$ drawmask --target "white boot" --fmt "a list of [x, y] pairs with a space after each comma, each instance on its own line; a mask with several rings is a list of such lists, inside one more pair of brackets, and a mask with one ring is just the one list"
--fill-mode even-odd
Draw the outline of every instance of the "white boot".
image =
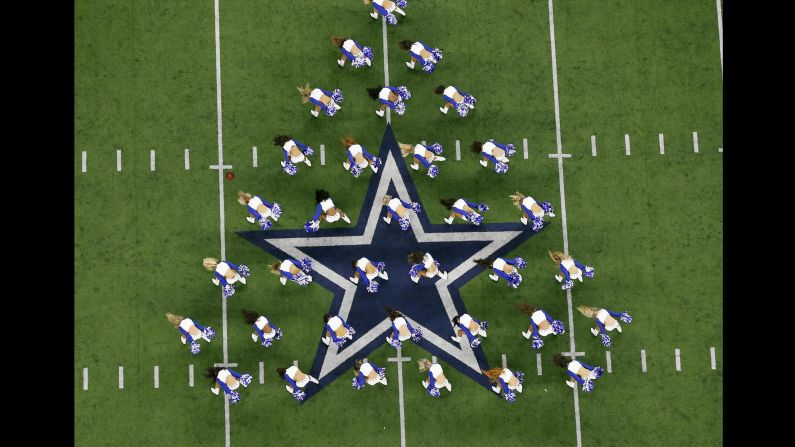
[[475, 105], [474, 107], [474, 104], [466, 104], [470, 109], [474, 109]]
[[450, 382], [449, 383], [449, 379], [448, 381], [446, 381], [444, 386], [446, 387], [449, 392], [451, 392], [452, 388], [452, 386]]
[[448, 218], [444, 218], [444, 220], [446, 223], [451, 225], [453, 223], [453, 219], [455, 218], [451, 217], [446, 217]]
[[187, 338], [183, 335], [182, 334], [180, 338], [182, 343], [182, 344], [186, 344], [187, 340]]
[[288, 385], [285, 385], [285, 387], [288, 393], [293, 394], [294, 391], [293, 388]]
[[575, 388], [574, 382], [573, 381], [565, 380], [566, 385], [573, 389]]
[[494, 274], [489, 274], [489, 278], [496, 282], [499, 278], [498, 275]]
[[359, 279], [355, 277], [349, 277], [349, 281], [350, 279], [354, 284], [358, 284]]
[[285, 161], [280, 161], [281, 166], [283, 167], [287, 166], [286, 165]]
[[330, 341], [329, 337], [324, 337], [320, 340], [327, 346], [329, 346], [330, 342]]
[[434, 159], [436, 161], [445, 161], [446, 159], [445, 157], [437, 156], [435, 156]]
[[555, 275], [555, 279], [560, 283], [561, 281], [562, 283], [563, 277], [559, 275]]
[[520, 220], [524, 225], [527, 225], [528, 221], [528, 218], [526, 217], [521, 217]]
[[251, 223], [255, 223], [255, 219], [251, 216], [247, 216], [249, 217], [246, 217], [246, 220]]
[[347, 215], [343, 215], [342, 217], [342, 221], [343, 220], [347, 223], [351, 223], [351, 222], [348, 216]]
[[419, 170], [419, 165], [417, 164], [413, 164], [409, 166], [414, 170]]
[[216, 395], [220, 394], [219, 393], [219, 389], [214, 387], [212, 387], [211, 390], [212, 393]]
[[389, 279], [388, 274], [385, 270], [378, 274], [379, 277], [385, 280], [387, 280]]
[[392, 223], [391, 222], [391, 216], [386, 216], [382, 219], [388, 224]]
[[405, 62], [406, 66], [411, 69], [414, 69], [415, 65], [415, 61], [413, 60], [412, 60], [408, 62]]
[[348, 162], [343, 162], [343, 167], [344, 165], [345, 170], [349, 170], [350, 168], [350, 163]]
[[547, 215], [551, 217], [555, 217], [555, 214], [551, 213], [547, 213]]
[[440, 272], [439, 275], [443, 280], [446, 280], [448, 276], [448, 272], [444, 271], [445, 272]]
[[369, 66], [371, 66], [372, 62], [371, 59], [367, 58], [368, 59], [365, 59], [366, 64]]
[[517, 392], [521, 393], [522, 391], [522, 385], [521, 383], [517, 385], [516, 390]]
[[305, 158], [304, 163], [309, 167], [311, 167], [311, 161], [307, 158]]
[[378, 168], [377, 168], [373, 165], [375, 164], [369, 163], [369, 165], [373, 172], [376, 173], [378, 172]]
[[272, 215], [270, 217], [275, 221], [273, 222], [277, 222], [278, 220], [278, 218]]
[[448, 113], [448, 109], [445, 107], [439, 107], [440, 111], [444, 114], [447, 114]]
[[220, 284], [220, 280], [218, 278], [214, 277], [211, 280], [214, 285], [218, 286]]
[[501, 393], [500, 392], [500, 388], [497, 386], [493, 386], [491, 387], [492, 391], [493, 391], [497, 394]]
[[373, 19], [377, 19], [378, 17], [378, 16], [377, 12], [374, 11], [369, 14]]
[[479, 335], [485, 338], [487, 337], [487, 332], [485, 330], [481, 329], [478, 331], [478, 335]]
[[597, 336], [598, 336], [599, 332], [594, 328], [590, 328], [590, 330], [592, 334], [592, 335]]
[[617, 323], [616, 331], [617, 329], [620, 334], [622, 332], [622, 328], [621, 328], [620, 324]]
[[286, 285], [287, 281], [287, 278], [283, 276], [281, 276], [280, 279], [279, 279], [282, 285]]
[[384, 385], [387, 385], [387, 378], [385, 377], [381, 379], [380, 382], [381, 383]]
[[418, 283], [420, 278], [419, 276], [415, 277], [411, 277], [411, 280], [416, 283]]
[[251, 336], [252, 340], [255, 342], [257, 342], [258, 337], [256, 333], [252, 333]]
[[385, 112], [386, 111], [378, 109], [380, 110], [376, 110], [375, 112], [379, 117], [383, 117], [385, 114]]
[[238, 281], [239, 281], [243, 284], [245, 285], [247, 280], [241, 276], [238, 275], [237, 277]]
[[529, 331], [522, 332], [522, 334], [526, 339], [530, 339], [531, 335], [530, 331], [528, 330]]
[[583, 276], [582, 274], [578, 277], [578, 281], [582, 283], [583, 281]]
[[311, 376], [309, 376], [309, 381], [313, 383], [321, 383], [317, 381], [318, 380]]
[[460, 341], [459, 337], [455, 336], [451, 336], [451, 339], [455, 342], [460, 342]]
[[488, 167], [488, 162], [486, 160], [482, 160], [481, 158], [480, 163], [483, 167]]
[[428, 387], [428, 382], [426, 380], [422, 380], [421, 383], [423, 387], [423, 388], [427, 389]]
[[340, 67], [343, 67], [345, 64], [346, 59], [338, 59], [337, 62]]
[[314, 110], [310, 110], [310, 112], [314, 117], [318, 117], [319, 116], [319, 112], [313, 109]]
[[398, 7], [396, 6], [394, 11], [404, 16], [406, 15], [404, 11]]

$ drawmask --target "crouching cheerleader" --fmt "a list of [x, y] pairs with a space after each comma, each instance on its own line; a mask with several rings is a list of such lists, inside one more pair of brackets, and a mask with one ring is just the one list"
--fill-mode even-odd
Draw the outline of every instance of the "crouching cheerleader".
[[304, 225], [304, 229], [308, 233], [313, 233], [320, 229], [320, 221], [324, 220], [329, 223], [335, 222], [341, 219], [348, 223], [352, 223], [347, 214], [335, 206], [330, 193], [324, 189], [319, 189], [315, 191], [315, 200], [318, 204], [315, 208], [315, 215], [308, 221]]
[[443, 55], [442, 51], [438, 48], [431, 48], [421, 41], [413, 42], [409, 40], [401, 40], [399, 43], [400, 50], [409, 51], [410, 59], [409, 61], [405, 63], [408, 68], [413, 70], [415, 67], [415, 61], [420, 63], [423, 70], [427, 73], [432, 73], [435, 69], [436, 64], [442, 59]]
[[385, 280], [389, 279], [387, 272], [385, 270], [385, 263], [380, 261], [373, 263], [367, 257], [363, 257], [351, 263], [354, 270], [354, 276], [349, 278], [354, 284], [358, 284], [360, 278], [362, 278], [368, 292], [375, 293], [379, 290], [379, 283], [373, 279], [379, 277]]
[[237, 265], [227, 261], [218, 262], [216, 258], [207, 257], [203, 261], [204, 267], [209, 271], [214, 272], [214, 277], [210, 280], [217, 286], [222, 285], [223, 295], [226, 299], [230, 297], [235, 293], [235, 288], [234, 283], [239, 282], [245, 285], [246, 279], [250, 274], [249, 268], [244, 264]]
[[565, 290], [572, 288], [574, 283], [573, 280], [577, 279], [579, 282], [583, 282], [583, 275], [588, 278], [593, 278], [595, 274], [595, 271], [593, 267], [584, 265], [565, 253], [559, 252], [549, 252], [552, 259], [558, 266], [563, 275], [555, 275], [555, 279], [560, 283], [563, 282], [562, 289]]
[[520, 220], [524, 225], [528, 225], [528, 219], [532, 220], [532, 230], [537, 231], [544, 227], [543, 217], [547, 215], [551, 217], [555, 217], [554, 211], [552, 205], [548, 202], [537, 203], [532, 197], [524, 195], [517, 191], [515, 194], [509, 196], [512, 200], [514, 205], [523, 212], [522, 216]]
[[434, 144], [429, 148], [419, 143], [413, 146], [409, 144], [398, 143], [401, 153], [404, 158], [413, 153], [413, 159], [410, 167], [415, 170], [419, 170], [419, 163], [428, 169], [427, 175], [432, 178], [436, 178], [438, 174], [439, 170], [437, 166], [432, 163], [436, 161], [445, 161], [446, 158], [440, 156], [443, 151], [443, 147], [437, 143]]
[[483, 216], [474, 210], [476, 209], [481, 213], [488, 212], [489, 208], [487, 204], [471, 202], [463, 198], [456, 199], [448, 198], [446, 199], [440, 199], [440, 203], [452, 212], [444, 221], [448, 224], [452, 224], [456, 217], [460, 217], [462, 220], [470, 222], [477, 226], [481, 225]]
[[463, 314], [454, 316], [452, 320], [453, 328], [455, 335], [450, 337], [455, 341], [459, 343], [461, 337], [465, 335], [469, 341], [470, 347], [473, 348], [477, 348], [481, 342], [481, 336], [485, 338], [487, 335], [488, 322], [484, 321], [479, 321], [467, 314]]
[[209, 343], [215, 335], [215, 330], [210, 327], [205, 327], [200, 324], [189, 317], [185, 317], [167, 313], [166, 316], [169, 322], [180, 331], [182, 335], [180, 337], [182, 344], [186, 344], [190, 341], [190, 352], [196, 356], [201, 351], [199, 340], [204, 339]]
[[488, 161], [494, 162], [494, 171], [499, 174], [505, 173], [508, 169], [509, 157], [513, 156], [516, 152], [513, 144], [502, 145], [493, 140], [489, 140], [484, 143], [476, 140], [471, 146], [472, 151], [483, 156], [479, 163], [484, 167], [488, 167]]
[[343, 96], [340, 89], [336, 89], [332, 92], [323, 89], [317, 88], [312, 89], [308, 82], [305, 87], [297, 86], [297, 89], [301, 95], [303, 103], [311, 102], [316, 107], [309, 112], [315, 117], [319, 117], [319, 111], [322, 110], [328, 116], [334, 116], [342, 107], [338, 104], [343, 102]]
[[227, 368], [219, 367], [210, 367], [205, 372], [204, 376], [215, 382], [214, 386], [210, 390], [213, 394], [218, 395], [221, 389], [229, 398], [230, 403], [235, 404], [240, 400], [240, 396], [237, 390], [241, 384], [245, 387], [248, 387], [252, 380], [251, 374], [241, 374]]
[[433, 363], [427, 359], [422, 359], [418, 361], [420, 373], [427, 371], [428, 379], [420, 382], [430, 396], [438, 398], [440, 395], [440, 389], [445, 388], [451, 393], [452, 387], [449, 381], [444, 375], [442, 367], [437, 363]]
[[341, 316], [332, 316], [328, 313], [324, 315], [323, 320], [325, 324], [325, 328], [324, 337], [320, 340], [327, 346], [329, 346], [331, 340], [340, 348], [344, 346], [349, 339], [351, 341], [356, 332], [353, 327], [348, 324]]
[[292, 394], [297, 401], [303, 401], [306, 395], [303, 389], [310, 382], [317, 384], [319, 383], [317, 379], [310, 375], [304, 373], [296, 366], [292, 366], [288, 368], [278, 368], [276, 371], [279, 376], [289, 383], [285, 387], [288, 393]]
[[517, 304], [516, 307], [522, 312], [529, 316], [530, 324], [529, 329], [521, 334], [527, 339], [532, 339], [531, 346], [533, 350], [539, 350], [544, 344], [542, 337], [552, 334], [557, 335], [565, 333], [565, 327], [562, 321], [553, 319], [547, 312], [542, 309], [536, 310], [536, 308], [527, 304]]
[[351, 60], [351, 65], [355, 68], [359, 68], [365, 65], [371, 66], [373, 56], [372, 47], [363, 46], [354, 40], [344, 37], [331, 36], [332, 43], [338, 47], [342, 54], [337, 61], [338, 65], [342, 68], [345, 64], [346, 60]]
[[247, 216], [246, 220], [251, 223], [258, 223], [262, 230], [268, 230], [274, 224], [267, 218], [271, 217], [275, 223], [282, 214], [281, 205], [275, 202], [271, 203], [259, 196], [254, 196], [246, 192], [238, 191], [238, 202], [242, 205], [246, 206], [251, 216]]
[[489, 257], [484, 259], [474, 259], [475, 263], [488, 268], [492, 268], [492, 273], [488, 277], [496, 282], [502, 277], [506, 280], [511, 287], [516, 288], [522, 281], [522, 276], [519, 274], [518, 269], [524, 269], [527, 265], [526, 261], [521, 257], [517, 257], [512, 260], [500, 257], [494, 258]]
[[282, 285], [286, 285], [288, 279], [296, 283], [301, 286], [305, 286], [312, 282], [312, 277], [306, 273], [312, 271], [312, 261], [308, 258], [304, 258], [300, 261], [293, 259], [287, 259], [281, 262], [276, 261], [270, 265], [270, 271], [271, 273], [280, 277], [280, 281]]
[[557, 354], [553, 359], [555, 364], [565, 369], [570, 378], [564, 381], [566, 385], [573, 389], [575, 388], [575, 382], [582, 385], [582, 392], [592, 392], [594, 385], [594, 380], [600, 377], [603, 372], [603, 368], [589, 365], [577, 360], [567, 360], [562, 354]]
[[601, 341], [604, 347], [610, 348], [612, 345], [611, 337], [605, 332], [615, 330], [621, 333], [622, 329], [618, 320], [631, 324], [633, 318], [626, 312], [620, 313], [612, 311], [608, 309], [583, 306], [576, 307], [580, 313], [587, 317], [595, 320], [596, 326], [590, 329], [594, 336], [601, 336]]
[[366, 151], [366, 149], [355, 141], [352, 137], [348, 136], [341, 140], [346, 150], [348, 161], [343, 162], [343, 167], [351, 173], [356, 179], [369, 165], [374, 173], [377, 173], [382, 164], [382, 160]]
[[422, 338], [421, 328], [415, 328], [407, 321], [402, 313], [387, 307], [388, 316], [391, 321], [391, 327], [392, 333], [386, 337], [386, 341], [395, 348], [398, 349], [402, 346], [402, 342], [407, 340], [410, 338], [417, 344]]
[[446, 281], [448, 275], [448, 271], [442, 271], [440, 263], [432, 257], [430, 253], [425, 253], [418, 251], [416, 251], [409, 254], [408, 258], [408, 262], [410, 266], [409, 275], [412, 281], [418, 283], [421, 277], [432, 278], [437, 275]]
[[283, 169], [288, 175], [292, 176], [296, 174], [298, 170], [296, 164], [303, 163], [311, 168], [311, 162], [309, 158], [314, 155], [314, 149], [287, 135], [279, 135], [273, 138], [274, 145], [281, 147], [282, 149], [284, 160], [280, 162]]
[[378, 87], [366, 89], [372, 100], [377, 100], [381, 103], [380, 108], [375, 111], [378, 116], [383, 117], [385, 114], [385, 109], [388, 107], [394, 110], [399, 115], [404, 115], [406, 108], [406, 101], [411, 98], [411, 92], [404, 86], [395, 87], [391, 86], [382, 87]]
[[387, 379], [385, 376], [385, 368], [379, 367], [373, 363], [362, 361], [364, 360], [357, 359], [355, 361], [353, 370], [354, 376], [352, 383], [352, 385], [355, 390], [359, 390], [365, 387], [365, 384], [374, 385], [380, 383], [386, 386], [387, 384]]
[[394, 198], [389, 195], [385, 195], [382, 200], [383, 205], [387, 208], [387, 214], [383, 219], [387, 224], [391, 223], [393, 217], [397, 220], [400, 226], [401, 230], [405, 231], [410, 228], [410, 221], [408, 217], [408, 210], [410, 210], [417, 214], [421, 213], [421, 207], [419, 203], [415, 202], [406, 202], [396, 197]]
[[516, 393], [522, 393], [522, 386], [524, 373], [520, 371], [514, 372], [507, 368], [495, 368], [488, 370], [482, 370], [482, 373], [489, 378], [490, 382], [494, 384], [491, 388], [498, 396], [502, 390], [505, 401], [512, 403], [516, 401]]
[[393, 25], [397, 24], [397, 19], [393, 12], [396, 12], [404, 16], [407, 14], [401, 9], [407, 7], [408, 1], [406, 0], [364, 0], [364, 4], [372, 4], [374, 10], [369, 14], [373, 19], [377, 19], [379, 13], [383, 16], [388, 24]]
[[456, 87], [452, 86], [445, 87], [443, 86], [439, 86], [433, 91], [437, 94], [441, 94], [446, 103], [439, 108], [442, 113], [447, 114], [450, 107], [454, 108], [461, 117], [467, 116], [470, 110], [475, 108], [474, 104], [478, 101], [470, 94], [461, 92]]
[[279, 340], [283, 334], [282, 330], [265, 316], [250, 310], [242, 309], [242, 312], [246, 323], [252, 326], [254, 331], [251, 335], [252, 341], [261, 343], [266, 348], [271, 346], [274, 340]]

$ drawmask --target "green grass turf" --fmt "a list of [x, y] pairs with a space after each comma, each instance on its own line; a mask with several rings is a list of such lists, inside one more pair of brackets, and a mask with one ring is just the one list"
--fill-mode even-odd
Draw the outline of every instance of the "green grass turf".
[[[614, 336], [613, 373], [600, 380], [595, 393], [580, 396], [584, 445], [661, 445], [671, 440], [698, 445], [719, 445], [721, 438], [721, 332], [722, 195], [720, 70], [714, 14], [709, 5], [612, 3], [595, 8], [584, 2], [555, 4], [564, 150], [576, 155], [564, 165], [571, 254], [597, 266], [597, 279], [575, 286], [573, 302], [631, 310], [636, 322]], [[217, 162], [213, 11], [183, 2], [100, 5], [82, 0], [76, 6], [76, 232], [75, 437], [80, 445], [155, 443], [216, 445], [223, 442], [223, 402], [209, 391], [201, 369], [222, 360], [220, 295], [199, 263], [204, 256], [219, 256], [217, 173], [205, 167]], [[369, 174], [355, 180], [338, 166], [345, 156], [339, 138], [350, 133], [369, 149], [377, 150], [385, 125], [363, 88], [383, 84], [381, 27], [358, 2], [221, 2], [221, 28], [225, 163], [233, 164], [237, 179], [225, 183], [227, 258], [250, 265], [252, 278], [228, 303], [229, 359], [254, 376], [254, 385], [242, 391], [243, 401], [231, 409], [233, 444], [250, 445], [263, 440], [309, 446], [329, 436], [392, 445], [400, 442], [396, 365], [385, 360], [395, 352], [385, 345], [368, 357], [388, 369], [389, 387], [369, 387], [354, 394], [345, 375], [302, 406], [293, 402], [273, 370], [297, 360], [304, 369], [312, 363], [331, 294], [318, 286], [283, 287], [264, 269], [272, 259], [233, 233], [253, 228], [234, 199], [236, 189], [278, 198], [287, 212], [275, 228], [298, 228], [313, 213], [313, 189], [326, 186], [356, 223]], [[551, 277], [555, 270], [545, 250], [562, 248], [557, 162], [545, 156], [556, 150], [546, 2], [492, 2], [474, 5], [416, 1], [397, 27], [388, 27], [391, 84], [408, 86], [413, 94], [404, 116], [392, 116], [398, 140], [441, 142], [448, 158], [436, 180], [411, 172], [427, 213], [438, 222], [446, 212], [434, 201], [449, 194], [485, 201], [492, 206], [486, 221], [513, 221], [519, 215], [506, 196], [517, 189], [557, 205], [552, 225], [514, 251], [528, 260], [524, 284], [516, 291], [480, 275], [461, 290], [468, 312], [492, 323], [484, 348], [491, 365], [499, 365], [504, 352], [512, 369], [526, 372], [525, 391], [514, 405], [507, 405], [452, 368], [444, 369], [456, 392], [431, 401], [422, 391], [415, 360], [429, 355], [410, 343], [403, 353], [413, 359], [403, 367], [408, 445], [452, 445], [464, 440], [490, 442], [498, 432], [503, 445], [525, 445], [528, 439], [543, 439], [551, 445], [574, 445], [574, 406], [563, 372], [550, 363], [553, 354], [569, 348], [568, 334], [547, 339], [542, 353], [544, 374], [537, 377], [535, 355], [520, 334], [528, 320], [512, 306], [521, 301], [539, 305], [568, 324], [565, 296]], [[316, 148], [326, 144], [326, 167], [315, 163], [290, 179], [279, 170], [280, 150], [269, 141], [278, 133], [289, 133]], [[468, 148], [474, 138], [513, 142], [520, 151], [505, 177], [484, 171]], [[166, 311], [191, 315], [220, 334], [194, 358], [164, 317]], [[294, 87], [304, 82], [346, 93], [342, 111], [335, 117], [311, 118]], [[433, 75], [405, 68], [406, 53], [396, 47], [402, 38], [417, 38], [445, 50], [445, 57]], [[268, 351], [251, 342], [240, 308], [266, 312], [287, 334]], [[360, 70], [335, 65], [339, 53], [327, 38], [342, 33], [374, 48], [374, 67]], [[455, 85], [479, 98], [476, 110], [466, 119], [439, 113], [440, 98], [430, 91], [439, 83]], [[588, 333], [589, 321], [575, 312], [577, 347], [587, 362], [604, 365], [604, 348]], [[332, 415], [353, 407], [367, 410], [339, 426]], [[709, 345], [718, 349], [718, 372], [709, 370]], [[692, 154], [691, 131], [698, 130], [703, 154]], [[666, 132], [666, 156], [657, 155], [657, 132]], [[124, 149], [124, 171], [115, 173], [115, 148]], [[633, 157], [623, 155], [624, 132], [632, 134]], [[187, 364], [196, 364], [196, 387], [187, 387]], [[681, 348], [683, 372], [675, 374], [673, 348]], [[640, 373], [639, 349], [647, 350], [649, 373]], [[182, 149], [191, 147], [191, 171], [182, 169]], [[598, 134], [599, 157], [591, 158], [589, 135]], [[152, 389], [152, 365], [160, 365], [160, 390]], [[158, 149], [157, 172], [149, 172], [149, 149]], [[80, 150], [89, 150], [88, 173], [80, 173]], [[81, 391], [83, 366], [90, 369], [90, 391]], [[125, 390], [117, 389], [117, 366], [125, 366]], [[521, 138], [528, 138], [531, 159], [521, 160]], [[251, 146], [259, 146], [259, 168], [251, 167]], [[462, 161], [455, 163], [455, 139], [462, 140]], [[265, 362], [265, 385], [258, 385], [259, 361]], [[515, 99], [517, 88], [530, 99], [522, 105]], [[455, 427], [455, 432], [439, 434], [439, 427]], [[489, 30], [507, 24], [511, 32]]]

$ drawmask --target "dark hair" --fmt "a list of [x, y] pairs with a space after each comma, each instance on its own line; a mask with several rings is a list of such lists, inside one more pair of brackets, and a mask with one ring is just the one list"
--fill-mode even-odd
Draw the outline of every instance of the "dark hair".
[[396, 318], [401, 317], [404, 315], [402, 313], [387, 306], [385, 309], [387, 313], [390, 320], [394, 320]]
[[359, 370], [361, 367], [363, 363], [363, 360], [361, 359], [355, 359], [354, 366], [354, 370]]
[[443, 85], [439, 85], [434, 89], [434, 93], [438, 94], [442, 94], [444, 92], [445, 88]]
[[534, 306], [527, 304], [516, 304], [516, 308], [522, 312], [528, 315], [532, 315], [537, 310]]
[[254, 324], [259, 317], [258, 313], [251, 310], [246, 309], [242, 309], [242, 313], [247, 324]]
[[345, 37], [335, 36], [331, 36], [331, 42], [338, 47], [341, 48], [346, 40], [349, 38]]
[[292, 139], [290, 136], [286, 135], [278, 135], [273, 138], [273, 143], [278, 146], [282, 146], [288, 141]]
[[315, 199], [317, 203], [319, 203], [330, 198], [330, 193], [324, 189], [320, 189], [315, 191]]
[[422, 263], [423, 259], [424, 259], [425, 253], [424, 253], [420, 251], [412, 251], [408, 256], [408, 263], [411, 264], [415, 264]]
[[405, 50], [410, 50], [410, 49], [413, 44], [413, 42], [409, 40], [400, 40], [398, 44], [400, 49]]
[[565, 359], [563, 355], [561, 354], [556, 354], [553, 358], [553, 362], [557, 365], [563, 368], [567, 368], [567, 367], [570, 362], [569, 360]]
[[449, 210], [451, 209], [453, 204], [455, 203], [457, 199], [449, 198], [445, 198], [447, 199], [441, 199], [439, 200], [441, 204], [447, 208]]
[[205, 370], [204, 376], [212, 381], [214, 381], [216, 378], [219, 372], [225, 369], [224, 367], [210, 367]]
[[358, 260], [353, 260], [352, 263], [351, 262], [353, 268], [356, 269], [357, 264]]
[[482, 147], [483, 143], [479, 141], [474, 141], [470, 147], [472, 151], [476, 153], [480, 153], [482, 151]]
[[452, 322], [455, 326], [456, 325], [459, 323], [459, 315], [457, 315], [452, 318]]
[[331, 318], [331, 314], [329, 313], [325, 313], [323, 316], [323, 322], [326, 323], [327, 323], [330, 318]]
[[276, 370], [277, 374], [279, 377], [283, 377], [286, 372], [286, 368], [277, 368]]
[[373, 100], [377, 100], [379, 96], [379, 94], [383, 87], [379, 86], [374, 88], [367, 88], [366, 90], [368, 94]]
[[490, 268], [496, 259], [491, 257], [486, 257], [488, 258], [480, 259], [474, 259], [474, 262], [482, 266]]

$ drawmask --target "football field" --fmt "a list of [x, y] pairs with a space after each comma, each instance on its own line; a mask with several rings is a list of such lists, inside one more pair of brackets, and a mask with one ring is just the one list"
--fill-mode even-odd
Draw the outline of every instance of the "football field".
[[[723, 56], [720, 0], [447, 0], [411, 0], [395, 26], [367, 16], [372, 9], [358, 0], [135, 0], [76, 0], [75, 5], [75, 309], [74, 376], [76, 445], [272, 445], [309, 446], [341, 442], [384, 446], [489, 445], [612, 446], [723, 446]], [[517, 191], [554, 204], [556, 218], [505, 254], [527, 259], [522, 283], [516, 290], [481, 273], [457, 289], [466, 312], [489, 321], [489, 334], [479, 349], [491, 368], [503, 365], [524, 373], [524, 391], [510, 404], [454, 365], [438, 359], [454, 388], [434, 400], [421, 388], [417, 360], [435, 355], [421, 344], [405, 343], [399, 354], [385, 342], [364, 356], [386, 369], [389, 385], [352, 390], [350, 369], [300, 404], [291, 398], [274, 370], [295, 363], [315, 376], [324, 313], [337, 309], [336, 293], [317, 281], [306, 287], [280, 284], [267, 268], [277, 258], [243, 237], [255, 229], [235, 195], [240, 190], [279, 201], [285, 212], [270, 231], [301, 230], [315, 210], [314, 190], [326, 188], [352, 220], [323, 226], [357, 231], [369, 222], [368, 189], [384, 172], [353, 177], [341, 167], [346, 155], [340, 139], [350, 134], [375, 155], [388, 153], [392, 133], [400, 143], [439, 142], [445, 153], [435, 180], [397, 160], [428, 221], [438, 227], [449, 213], [437, 200], [461, 196], [491, 205], [484, 222], [519, 224], [520, 213], [507, 196]], [[230, 364], [254, 378], [234, 406], [212, 394], [203, 370], [215, 364]], [[514, 304], [531, 303], [566, 323], [566, 334], [548, 338], [538, 352], [520, 334], [529, 324]], [[579, 304], [630, 312], [633, 318], [607, 349], [589, 332], [594, 323], [575, 310]], [[201, 263], [208, 256], [250, 266], [249, 282], [226, 301]], [[606, 370], [590, 394], [564, 386], [566, 373], [551, 361], [561, 351]], [[552, 276], [558, 272], [546, 251], [566, 251], [596, 269], [596, 275], [565, 293]], [[295, 88], [306, 83], [329, 90], [339, 88], [346, 95], [338, 115], [312, 117]], [[316, 149], [312, 164], [290, 177], [281, 170], [282, 151], [271, 140], [286, 133]], [[365, 89], [386, 84], [411, 89], [406, 115], [381, 118]], [[190, 316], [218, 333], [193, 356], [165, 317], [166, 312]], [[469, 145], [492, 138], [517, 147], [507, 174], [483, 168]], [[408, 54], [397, 45], [400, 40], [421, 40], [445, 53], [433, 74], [407, 69]], [[268, 349], [253, 341], [240, 309], [251, 309], [270, 316], [286, 333]], [[374, 50], [372, 67], [337, 66], [339, 51], [329, 40], [332, 35], [351, 37]], [[432, 91], [439, 85], [453, 85], [476, 96], [476, 108], [466, 117], [438, 112], [443, 100]], [[407, 264], [390, 268], [391, 281], [406, 281]]]

